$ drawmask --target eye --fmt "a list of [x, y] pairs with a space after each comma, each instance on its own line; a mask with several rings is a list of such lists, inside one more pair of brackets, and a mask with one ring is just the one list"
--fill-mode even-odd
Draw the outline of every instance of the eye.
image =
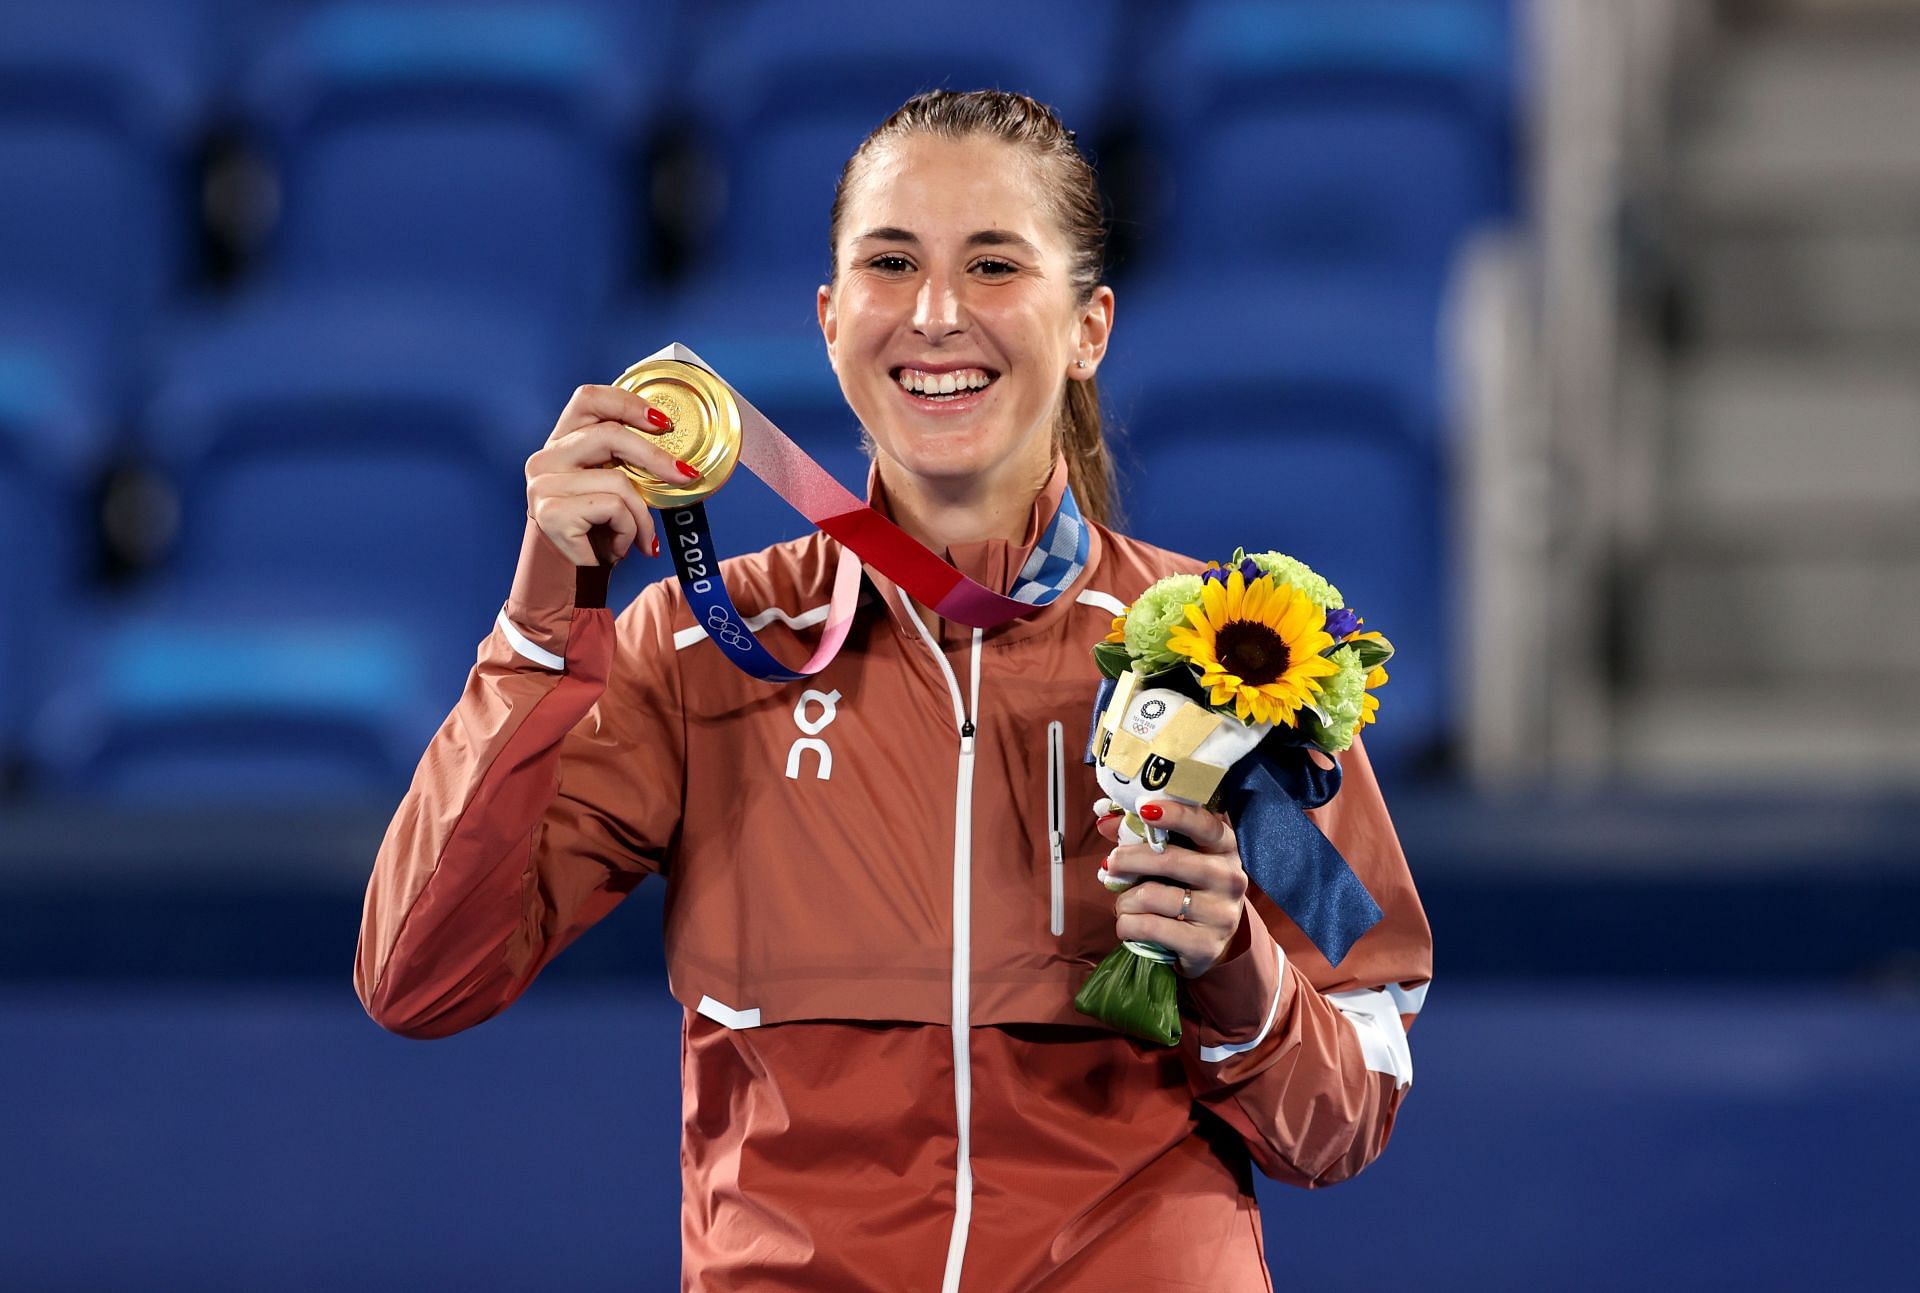
[[1017, 267], [1006, 261], [997, 259], [984, 259], [975, 263], [974, 268], [978, 270], [991, 271], [990, 276], [1000, 277], [1017, 272]]
[[869, 263], [871, 267], [887, 272], [903, 272], [911, 269], [912, 265], [905, 257], [895, 253], [886, 253], [872, 259]]

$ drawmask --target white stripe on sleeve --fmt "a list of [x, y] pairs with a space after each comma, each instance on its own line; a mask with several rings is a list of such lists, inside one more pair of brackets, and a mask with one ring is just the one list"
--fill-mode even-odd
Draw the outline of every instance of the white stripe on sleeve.
[[761, 1021], [761, 1012], [759, 1008], [740, 1010], [728, 1006], [704, 994], [696, 1009], [697, 1013], [714, 1020], [731, 1029], [744, 1029], [758, 1026]]
[[1411, 989], [1404, 988], [1397, 984], [1385, 985], [1384, 990], [1392, 996], [1401, 1015], [1418, 1015], [1422, 1009], [1430, 985], [1430, 981]]
[[1368, 1070], [1393, 1075], [1397, 1089], [1410, 1085], [1412, 1078], [1412, 1061], [1398, 1003], [1392, 994], [1382, 988], [1325, 994], [1327, 998], [1346, 1017], [1357, 1033]]
[[1275, 994], [1265, 1021], [1256, 1036], [1247, 1042], [1200, 1047], [1199, 1056], [1203, 1062], [1216, 1063], [1253, 1049], [1263, 1041], [1270, 1031], [1277, 1017], [1277, 1012], [1285, 982], [1286, 959], [1284, 950], [1276, 939], [1274, 943], [1278, 971]]
[[564, 672], [565, 662], [562, 657], [544, 649], [533, 642], [507, 617], [504, 608], [497, 615], [497, 622], [515, 651], [524, 658], [548, 668]]

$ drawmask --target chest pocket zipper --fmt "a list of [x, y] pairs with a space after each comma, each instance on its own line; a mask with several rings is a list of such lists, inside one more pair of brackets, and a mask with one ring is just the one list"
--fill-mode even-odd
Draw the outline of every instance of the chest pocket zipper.
[[1051, 881], [1050, 932], [1057, 937], [1064, 934], [1064, 867], [1065, 783], [1064, 740], [1062, 721], [1056, 720], [1049, 723], [1047, 730], [1047, 753], [1048, 837]]

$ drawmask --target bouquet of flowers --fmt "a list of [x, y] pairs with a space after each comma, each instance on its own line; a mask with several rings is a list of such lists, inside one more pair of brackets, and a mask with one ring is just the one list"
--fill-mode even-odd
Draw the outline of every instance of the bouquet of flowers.
[[[1229, 812], [1249, 877], [1286, 910], [1314, 908], [1323, 913], [1302, 926], [1334, 963], [1381, 913], [1352, 872], [1302, 812], [1327, 801], [1338, 787], [1338, 768], [1323, 771], [1306, 756], [1309, 747], [1334, 755], [1349, 748], [1358, 730], [1374, 721], [1392, 645], [1346, 605], [1338, 590], [1303, 563], [1283, 553], [1235, 551], [1229, 563], [1162, 579], [1139, 595], [1092, 654], [1104, 677], [1087, 755], [1106, 797], [1095, 804], [1096, 815], [1123, 812], [1119, 841], [1163, 851], [1170, 833], [1141, 819], [1137, 809], [1147, 799], [1172, 799]], [[1102, 961], [1075, 998], [1076, 1009], [1141, 1039], [1171, 1045], [1179, 1041], [1176, 956], [1157, 944], [1128, 940]], [[1142, 881], [1117, 882], [1102, 871], [1103, 884], [1115, 893]]]

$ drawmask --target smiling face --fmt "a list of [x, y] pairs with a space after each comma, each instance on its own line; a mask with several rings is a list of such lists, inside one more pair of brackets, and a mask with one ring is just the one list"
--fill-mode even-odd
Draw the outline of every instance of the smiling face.
[[1071, 250], [1047, 207], [1035, 164], [1012, 145], [981, 136], [954, 139], [921, 133], [889, 141], [868, 154], [851, 182], [835, 252], [835, 283], [819, 289], [818, 316], [844, 396], [878, 447], [882, 477], [893, 483], [899, 472], [935, 488], [1037, 488], [1050, 472], [1064, 381], [1091, 378], [1104, 352], [1112, 315], [1112, 290], [1100, 285], [1081, 303], [1070, 279]]

